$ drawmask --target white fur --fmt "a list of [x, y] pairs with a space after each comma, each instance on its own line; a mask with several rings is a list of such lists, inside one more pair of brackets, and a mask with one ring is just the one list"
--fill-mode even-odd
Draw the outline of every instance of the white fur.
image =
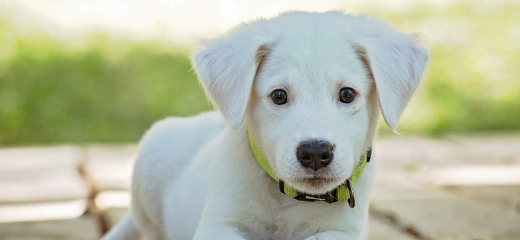
[[[288, 184], [303, 192], [319, 194], [329, 191], [350, 177], [360, 158], [371, 145], [375, 135], [380, 106], [387, 123], [394, 128], [406, 104], [419, 84], [427, 58], [427, 51], [416, 43], [410, 35], [399, 33], [382, 23], [363, 16], [349, 16], [339, 12], [317, 13], [289, 12], [269, 20], [261, 20], [242, 25], [223, 37], [209, 41], [194, 55], [193, 61], [201, 82], [207, 93], [224, 117], [215, 112], [188, 118], [163, 120], [152, 127], [142, 140], [140, 153], [136, 164], [132, 188], [134, 221], [142, 234], [150, 239], [367, 239], [368, 197], [373, 178], [375, 158], [367, 165], [355, 186], [356, 208], [350, 209], [347, 203], [300, 202], [280, 193], [276, 182], [263, 171], [254, 158], [248, 142], [247, 131], [251, 132], [276, 174]], [[295, 153], [298, 144], [309, 139], [323, 139], [335, 145], [334, 158], [330, 165], [317, 171], [304, 168], [297, 161]], [[358, 92], [354, 102], [348, 104], [338, 101], [338, 90], [349, 86]], [[269, 94], [275, 89], [284, 89], [289, 95], [287, 105], [274, 105]], [[315, 184], [303, 178], [318, 176], [331, 180], [321, 184]], [[133, 226], [127, 223], [119, 229], [121, 235]], [[117, 233], [111, 232], [107, 239], [117, 239]]]

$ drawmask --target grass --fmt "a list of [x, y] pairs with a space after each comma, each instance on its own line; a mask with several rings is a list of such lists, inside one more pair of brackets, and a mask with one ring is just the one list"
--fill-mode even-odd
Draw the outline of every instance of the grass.
[[187, 116], [211, 109], [190, 68], [190, 64], [184, 51], [159, 49], [150, 45], [135, 45], [120, 52], [114, 51], [118, 43], [97, 42], [89, 46], [84, 50], [75, 50], [71, 51], [53, 42], [17, 40], [17, 52], [0, 69], [0, 144], [6, 144], [105, 142], [136, 141], [153, 122], [170, 115]]
[[450, 133], [505, 132], [518, 131], [520, 127], [520, 14], [520, 4], [516, 2], [503, 2], [499, 4], [475, 4], [462, 2], [452, 6], [440, 8], [420, 8], [405, 14], [378, 13], [382, 18], [401, 28], [423, 32], [425, 44], [429, 49], [431, 57], [424, 82], [403, 117], [400, 127], [401, 131], [440, 136]]
[[[135, 142], [152, 123], [167, 116], [187, 116], [211, 109], [191, 70], [186, 50], [152, 42], [138, 43], [98, 36], [94, 36], [80, 47], [74, 47], [37, 33], [20, 37], [8, 25], [0, 25], [0, 145], [99, 142]], [[403, 117], [399, 130], [402, 132], [437, 136], [450, 133], [467, 133], [497, 131], [518, 131], [520, 127], [520, 71], [520, 14], [519, 4], [509, 3], [485, 8], [461, 3], [441, 10], [421, 8], [398, 14], [375, 13], [381, 18], [402, 29], [429, 32], [431, 36], [426, 36], [425, 43], [432, 55], [424, 83]]]

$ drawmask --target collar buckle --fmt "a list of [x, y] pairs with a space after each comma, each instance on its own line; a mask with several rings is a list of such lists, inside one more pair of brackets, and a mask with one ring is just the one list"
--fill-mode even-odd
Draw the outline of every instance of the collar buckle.
[[336, 190], [334, 190], [332, 191], [324, 194], [316, 195], [312, 195], [304, 193], [300, 193], [295, 197], [294, 198], [301, 201], [313, 202], [318, 201], [323, 201], [329, 203], [333, 203], [338, 201], [336, 197]]
[[[337, 188], [332, 191], [324, 194], [315, 195], [307, 194], [302, 192], [298, 192], [296, 196], [292, 197], [297, 200], [309, 202], [322, 201], [330, 203], [333, 203], [338, 201], [337, 197]], [[281, 193], [287, 194], [285, 191], [285, 185], [284, 181], [280, 179], [279, 182], [279, 189]]]

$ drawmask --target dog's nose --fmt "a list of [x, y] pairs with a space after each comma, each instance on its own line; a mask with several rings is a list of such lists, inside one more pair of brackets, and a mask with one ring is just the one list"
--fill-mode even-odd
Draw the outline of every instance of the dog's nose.
[[297, 158], [304, 167], [314, 169], [315, 171], [328, 165], [333, 159], [333, 152], [334, 148], [329, 142], [321, 140], [313, 140], [309, 141], [301, 142], [297, 149]]

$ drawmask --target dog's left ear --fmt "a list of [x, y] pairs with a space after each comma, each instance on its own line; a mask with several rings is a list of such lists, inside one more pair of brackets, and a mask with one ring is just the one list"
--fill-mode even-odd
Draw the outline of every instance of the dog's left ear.
[[250, 25], [245, 25], [236, 29], [226, 36], [209, 41], [198, 51], [196, 51], [192, 58], [192, 63], [197, 73], [200, 82], [203, 86], [208, 96], [216, 107], [223, 115], [229, 125], [233, 128], [238, 128], [242, 122], [247, 108], [254, 80], [258, 69], [269, 50], [266, 44], [267, 40], [251, 30]]
[[377, 34], [368, 34], [361, 39], [354, 47], [375, 83], [382, 113], [387, 125], [394, 130], [404, 109], [415, 91], [420, 84], [425, 66], [428, 59], [428, 53], [427, 49], [417, 43], [414, 37], [387, 29], [387, 33]]

